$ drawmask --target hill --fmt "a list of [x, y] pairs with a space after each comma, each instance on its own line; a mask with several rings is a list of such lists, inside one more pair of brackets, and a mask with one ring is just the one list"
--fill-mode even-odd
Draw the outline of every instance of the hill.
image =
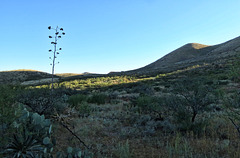
[[[13, 84], [32, 85], [38, 85], [47, 84], [51, 83], [52, 74], [35, 70], [27, 69], [17, 69], [19, 70], [4, 71], [0, 71], [0, 84]], [[104, 74], [95, 74], [84, 72], [86, 73], [79, 74], [71, 73], [67, 73], [55, 74], [54, 77], [54, 81], [57, 82], [60, 80], [62, 81], [69, 80], [79, 79], [84, 78], [88, 78], [95, 77], [104, 76]]]
[[[108, 74], [91, 74], [93, 73], [74, 74], [70, 73], [58, 74], [55, 75], [56, 80], [60, 79], [63, 80], [70, 80], [86, 78], [98, 77], [102, 76], [123, 75], [147, 74], [164, 73], [172, 72], [196, 65], [209, 64], [218, 63], [222, 63], [227, 59], [231, 57], [236, 55], [240, 50], [240, 37], [238, 37], [221, 44], [210, 46], [197, 43], [189, 43], [171, 52], [163, 57], [152, 63], [141, 68], [133, 70], [128, 71], [116, 72], [111, 72]], [[20, 69], [21, 70], [5, 71], [0, 72], [0, 84], [13, 83], [13, 84], [18, 83], [22, 83], [27, 85], [32, 84], [39, 84], [46, 83], [50, 82], [49, 78], [51, 78], [51, 74], [34, 70], [30, 70]]]
[[141, 68], [129, 71], [114, 73], [110, 73], [113, 74], [143, 74], [156, 72], [160, 73], [164, 73], [186, 68], [187, 67], [199, 64], [210, 63], [219, 62], [219, 60], [223, 60], [232, 56], [236, 55], [236, 53], [240, 51], [240, 37], [238, 37], [221, 44], [211, 46], [195, 43], [190, 43], [183, 46], [171, 52], [163, 57], [152, 63]]
[[39, 71], [33, 70], [24, 69], [20, 69], [18, 70], [4, 71], [0, 71], [0, 84], [4, 84], [8, 83], [13, 84], [17, 84], [26, 81], [36, 80], [48, 78], [51, 78], [51, 74]]

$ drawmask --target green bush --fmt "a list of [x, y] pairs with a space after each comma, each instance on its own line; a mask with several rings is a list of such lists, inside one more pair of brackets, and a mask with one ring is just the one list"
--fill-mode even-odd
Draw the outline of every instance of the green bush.
[[229, 95], [224, 94], [227, 96], [223, 97], [225, 96], [221, 96], [224, 98], [224, 103], [226, 107], [230, 108], [234, 108], [239, 109], [240, 107], [240, 97], [239, 92], [234, 92], [233, 94]]
[[178, 130], [185, 132], [186, 131], [193, 131], [195, 134], [200, 135], [204, 130], [207, 124], [207, 120], [204, 120], [200, 119], [192, 121], [193, 115], [192, 111], [189, 110], [187, 106], [183, 105], [180, 103], [177, 109], [175, 109], [173, 114], [174, 122], [176, 125]]
[[44, 114], [46, 115], [52, 114], [55, 108], [58, 111], [63, 109], [68, 98], [64, 92], [65, 91], [58, 90], [56, 89], [53, 91], [49, 89], [27, 89], [22, 92], [22, 93], [18, 95], [18, 101], [23, 104], [26, 105], [31, 108], [31, 110], [40, 114], [40, 115]]
[[152, 117], [157, 121], [163, 121], [168, 114], [169, 107], [166, 106], [165, 102], [165, 98], [164, 96], [160, 97], [146, 96], [140, 96], [132, 103], [138, 108], [138, 112], [146, 114], [148, 114]]
[[160, 110], [159, 99], [155, 97], [147, 96], [141, 96], [139, 97], [138, 97], [135, 103], [135, 104], [139, 109], [142, 112], [150, 113], [154, 111], [158, 111]]
[[215, 98], [212, 94], [212, 88], [203, 84], [202, 82], [186, 80], [178, 84], [173, 87], [173, 94], [169, 96], [166, 100], [166, 104], [173, 113], [173, 117], [175, 118], [175, 121], [179, 129], [179, 130], [186, 131], [190, 130], [194, 132], [196, 128], [198, 132], [200, 129], [197, 127], [202, 127], [205, 125], [205, 121], [198, 119], [197, 118], [198, 115], [204, 112], [210, 111], [211, 109], [211, 104], [215, 102]]
[[103, 104], [105, 104], [107, 100], [108, 96], [104, 94], [100, 93], [97, 93], [93, 94], [93, 95], [89, 97], [87, 101], [90, 103]]
[[14, 114], [15, 111], [13, 107], [15, 102], [16, 90], [15, 91], [14, 87], [10, 86], [0, 85], [0, 117], [2, 122], [3, 120], [1, 119], [4, 119], [6, 121], [12, 122], [10, 121], [14, 119], [15, 118], [11, 118]]
[[11, 126], [11, 125], [16, 118], [18, 117], [19, 113], [19, 109], [18, 104], [15, 103], [15, 99], [17, 88], [12, 86], [4, 85], [0, 85], [0, 143], [0, 150], [1, 150], [8, 140], [8, 136], [13, 132]]
[[76, 107], [74, 106], [79, 106], [77, 105], [87, 101], [88, 97], [88, 96], [81, 94], [75, 94], [77, 95], [73, 95], [69, 97], [68, 102], [71, 106]]
[[132, 87], [132, 92], [135, 93], [140, 93], [140, 95], [149, 95], [149, 96], [154, 94], [154, 90], [152, 86], [147, 84], [142, 83], [137, 85], [133, 88]]
[[235, 60], [235, 61], [232, 66], [230, 66], [228, 74], [227, 74], [229, 78], [235, 82], [239, 82], [240, 80], [240, 59], [239, 61], [240, 57], [238, 56]]
[[80, 103], [76, 106], [75, 107], [77, 111], [78, 111], [80, 116], [82, 117], [86, 117], [89, 116], [92, 110], [92, 109], [88, 104], [87, 102], [84, 102]]

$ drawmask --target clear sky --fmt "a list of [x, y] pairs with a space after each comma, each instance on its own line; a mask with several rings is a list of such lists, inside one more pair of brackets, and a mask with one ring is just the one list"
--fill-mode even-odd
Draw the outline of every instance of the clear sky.
[[51, 72], [50, 60], [49, 59], [50, 54], [48, 51], [52, 46], [48, 37], [54, 32], [47, 30], [48, 25], [63, 27], [66, 34], [65, 37], [60, 40], [58, 45], [63, 49], [61, 54], [57, 58], [60, 64], [56, 65], [56, 73], [72, 72], [75, 73], [90, 72], [95, 73], [107, 73], [111, 71], [124, 71], [142, 67], [155, 61], [170, 52], [187, 43], [198, 43], [212, 45], [221, 43], [236, 37], [240, 35], [240, 0], [0, 0], [0, 71], [19, 69], [33, 69], [47, 72]]

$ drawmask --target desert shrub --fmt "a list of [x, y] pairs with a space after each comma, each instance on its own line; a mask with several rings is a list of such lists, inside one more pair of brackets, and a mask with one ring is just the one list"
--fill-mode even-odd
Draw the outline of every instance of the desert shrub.
[[71, 107], [75, 107], [75, 108], [79, 113], [80, 116], [83, 117], [89, 116], [92, 110], [92, 109], [87, 102], [89, 98], [87, 95], [79, 94], [75, 94], [77, 95], [73, 95], [69, 97], [68, 103], [69, 103]]
[[68, 102], [71, 106], [77, 106], [77, 105], [87, 101], [88, 97], [88, 96], [81, 94], [75, 94], [77, 95], [73, 95], [69, 97]]
[[64, 91], [58, 90], [51, 91], [50, 89], [26, 89], [19, 95], [18, 96], [18, 101], [21, 103], [26, 105], [31, 108], [31, 110], [40, 114], [40, 115], [44, 114], [46, 115], [53, 114], [51, 113], [55, 110], [59, 111], [63, 110], [66, 106], [67, 99], [68, 99], [67, 95], [62, 92]]
[[190, 130], [192, 125], [192, 120], [191, 122], [192, 115], [187, 108], [184, 107], [184, 105], [182, 106], [182, 105], [177, 107], [179, 108], [175, 111], [174, 116], [175, 121], [178, 126], [178, 128], [185, 131]]
[[92, 110], [92, 109], [87, 102], [83, 102], [76, 105], [78, 106], [75, 106], [76, 110], [78, 111], [80, 116], [83, 117], [89, 116]]
[[163, 120], [165, 116], [163, 115], [167, 115], [168, 108], [169, 107], [165, 106], [165, 98], [163, 97], [144, 96], [143, 96], [141, 96], [134, 100], [133, 103], [138, 109], [138, 112], [146, 114], [150, 114], [155, 120]]
[[15, 109], [14, 111], [13, 105], [15, 101], [16, 90], [12, 86], [0, 85], [0, 115], [2, 120], [3, 118], [11, 122], [10, 120], [13, 120], [12, 115], [14, 115]]
[[147, 113], [155, 111], [159, 111], [160, 107], [159, 102], [158, 104], [159, 99], [155, 97], [147, 96], [141, 96], [137, 98], [135, 102], [135, 105], [140, 108], [138, 109], [142, 111], [142, 112], [146, 112]]
[[206, 122], [203, 122], [205, 121], [198, 119], [196, 122], [196, 117], [201, 113], [206, 112], [211, 110], [211, 104], [215, 102], [215, 98], [214, 97], [211, 93], [211, 87], [209, 87], [200, 82], [196, 81], [197, 82], [192, 82], [188, 80], [184, 81], [180, 84], [176, 85], [173, 89], [173, 94], [166, 99], [166, 104], [173, 112], [173, 116], [180, 130], [186, 131], [189, 130], [200, 132], [198, 131], [203, 127]]
[[225, 98], [223, 95], [222, 98], [223, 96], [225, 106], [231, 109], [234, 108], [238, 108], [236, 109], [240, 108], [240, 96], [239, 92], [233, 92], [232, 94], [228, 95], [225, 94]]
[[108, 98], [108, 96], [104, 94], [100, 93], [96, 93], [94, 94], [88, 98], [87, 102], [92, 103], [101, 104], [105, 104]]
[[6, 142], [7, 144], [9, 134], [10, 134], [13, 132], [11, 126], [11, 125], [18, 116], [19, 114], [19, 109], [18, 104], [15, 103], [15, 98], [17, 90], [17, 88], [12, 86], [4, 85], [0, 85], [0, 143], [0, 149], [2, 149], [5, 144]]
[[132, 89], [133, 94], [134, 93], [140, 93], [140, 95], [153, 95], [154, 94], [154, 90], [153, 87], [147, 84], [142, 83], [137, 85]]
[[228, 73], [229, 74], [227, 74], [230, 79], [236, 82], [240, 81], [240, 59], [239, 61], [240, 57], [238, 56], [235, 61], [232, 65], [231, 67], [230, 65], [230, 69]]
[[158, 92], [162, 90], [161, 89], [160, 87], [154, 87], [154, 90]]

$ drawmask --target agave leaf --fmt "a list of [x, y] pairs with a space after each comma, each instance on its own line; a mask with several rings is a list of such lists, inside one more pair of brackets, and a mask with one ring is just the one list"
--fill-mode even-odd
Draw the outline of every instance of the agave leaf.
[[27, 157], [31, 158], [36, 157], [34, 153], [33, 155], [33, 152], [29, 151], [26, 152]]
[[52, 129], [52, 125], [50, 125], [48, 133], [51, 134]]
[[70, 155], [73, 151], [73, 148], [72, 147], [68, 147], [67, 150], [67, 151]]
[[26, 144], [26, 147], [30, 146], [35, 143], [36, 140], [33, 139], [31, 135], [29, 136], [27, 136], [26, 140], [25, 144], [26, 142], [25, 146]]
[[78, 151], [77, 154], [78, 157], [81, 158], [82, 154], [82, 152], [80, 151]]
[[47, 153], [47, 148], [44, 148], [44, 153]]

